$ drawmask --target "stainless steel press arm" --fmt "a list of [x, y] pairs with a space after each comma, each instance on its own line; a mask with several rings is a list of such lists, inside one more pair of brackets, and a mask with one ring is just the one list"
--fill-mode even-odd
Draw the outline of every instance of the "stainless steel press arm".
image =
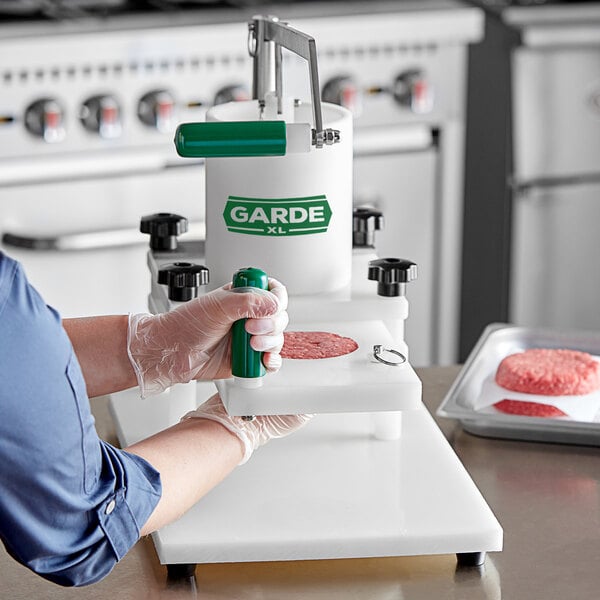
[[256, 16], [249, 23], [248, 51], [253, 58], [253, 98], [258, 100], [260, 105], [264, 106], [266, 94], [274, 90], [276, 94], [279, 114], [282, 113], [282, 47], [307, 60], [308, 64], [314, 125], [312, 132], [312, 144], [319, 148], [339, 142], [341, 134], [336, 130], [323, 128], [323, 122], [317, 62], [316, 42], [312, 37], [295, 29], [271, 16]]

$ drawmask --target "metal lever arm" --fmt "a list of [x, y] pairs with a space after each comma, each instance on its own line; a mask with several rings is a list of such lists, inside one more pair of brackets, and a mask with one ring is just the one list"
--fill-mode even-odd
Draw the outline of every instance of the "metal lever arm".
[[[264, 103], [265, 95], [270, 89], [273, 59], [275, 71], [275, 90], [279, 103], [281, 103], [282, 91], [282, 68], [281, 47], [285, 48], [290, 51], [307, 60], [308, 64], [314, 124], [313, 143], [318, 147], [339, 141], [339, 132], [331, 130], [324, 130], [322, 112], [317, 62], [316, 42], [312, 37], [289, 26], [273, 17], [256, 16], [249, 24], [249, 51], [254, 60], [253, 97]], [[274, 57], [269, 51], [269, 44], [274, 44]]]

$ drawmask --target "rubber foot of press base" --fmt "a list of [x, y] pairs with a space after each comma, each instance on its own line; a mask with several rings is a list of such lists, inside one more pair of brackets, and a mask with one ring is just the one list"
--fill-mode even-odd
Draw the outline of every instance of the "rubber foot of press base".
[[167, 564], [167, 570], [168, 578], [172, 580], [187, 579], [195, 576], [196, 564], [182, 563], [177, 564]]
[[486, 556], [486, 552], [469, 552], [465, 553], [456, 553], [457, 561], [457, 567], [474, 567], [481, 566], [485, 562]]

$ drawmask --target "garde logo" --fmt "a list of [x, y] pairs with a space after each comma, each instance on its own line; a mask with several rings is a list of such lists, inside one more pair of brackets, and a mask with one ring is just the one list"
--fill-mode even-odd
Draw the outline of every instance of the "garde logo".
[[225, 206], [223, 215], [228, 231], [238, 233], [251, 235], [280, 236], [307, 235], [327, 232], [332, 212], [325, 195], [307, 197], [278, 199], [266, 199], [229, 196]]

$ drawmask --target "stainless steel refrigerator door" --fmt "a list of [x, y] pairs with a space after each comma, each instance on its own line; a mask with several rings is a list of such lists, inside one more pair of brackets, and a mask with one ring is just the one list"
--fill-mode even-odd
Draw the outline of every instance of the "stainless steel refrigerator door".
[[532, 188], [515, 198], [513, 217], [513, 237], [510, 320], [518, 325], [552, 327], [563, 327], [571, 329], [600, 329], [600, 184], [577, 184], [544, 188]]
[[600, 45], [589, 47], [518, 48], [513, 55], [513, 97], [515, 178], [518, 183], [548, 178], [574, 177], [600, 173]]

